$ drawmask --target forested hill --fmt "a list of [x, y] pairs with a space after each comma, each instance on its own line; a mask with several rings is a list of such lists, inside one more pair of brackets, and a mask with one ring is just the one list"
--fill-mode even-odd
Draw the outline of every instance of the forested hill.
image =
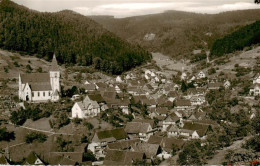
[[258, 21], [254, 23], [243, 27], [240, 29], [224, 37], [215, 41], [211, 49], [211, 56], [213, 57], [217, 57], [225, 55], [223, 54], [231, 53], [238, 50], [243, 50], [244, 47], [250, 46], [253, 44], [255, 44], [260, 43], [260, 21]]
[[85, 65], [94, 65], [96, 69], [99, 69], [106, 72], [114, 74], [119, 74], [143, 63], [151, 59], [151, 54], [139, 46], [130, 44], [104, 29], [97, 23], [91, 19], [71, 11], [63, 11], [56, 13], [45, 13], [37, 12], [16, 4], [8, 0], [3, 0], [0, 3], [0, 47], [4, 49], [24, 52], [28, 54], [33, 55], [50, 60], [54, 52], [55, 52], [60, 63]]
[[[90, 17], [105, 27], [105, 28], [132, 43], [138, 43], [143, 47], [152, 52], [159, 52], [172, 57], [181, 58], [185, 57], [189, 58], [193, 56], [192, 52], [199, 49], [208, 51], [216, 39], [221, 38], [230, 33], [244, 26], [255, 22], [256, 21], [260, 20], [260, 9], [254, 9], [250, 10], [233, 11], [216, 14], [200, 14], [177, 11], [169, 11], [164, 13], [124, 18], [117, 18], [102, 16], [92, 16]], [[146, 34], [155, 34], [155, 37], [150, 40], [145, 39]]]

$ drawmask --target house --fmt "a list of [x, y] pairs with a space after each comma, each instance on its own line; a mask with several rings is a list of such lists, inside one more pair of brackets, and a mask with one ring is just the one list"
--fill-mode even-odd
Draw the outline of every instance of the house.
[[160, 116], [166, 117], [168, 115], [169, 111], [166, 107], [160, 107], [156, 109], [156, 113], [159, 117]]
[[96, 90], [96, 86], [97, 85], [93, 84], [88, 83], [90, 84], [86, 84], [82, 87], [84, 88], [86, 93], [88, 92], [92, 92]]
[[260, 73], [256, 74], [253, 80], [253, 84], [260, 84], [260, 74], [258, 74]]
[[119, 104], [118, 102], [118, 106], [122, 111], [123, 113], [128, 115], [129, 114], [130, 114], [129, 110], [129, 106], [130, 102], [129, 99], [123, 99], [125, 100], [120, 100]]
[[200, 137], [197, 132], [196, 130], [182, 129], [179, 130], [179, 135], [182, 136], [193, 139], [199, 139]]
[[168, 158], [172, 157], [173, 146], [175, 146], [177, 150], [181, 149], [183, 146], [185, 142], [186, 141], [180, 140], [182, 139], [170, 138], [158, 136], [151, 136], [148, 141], [149, 144], [153, 144], [160, 145], [161, 149], [162, 149], [161, 153], [157, 155], [161, 160], [166, 159], [170, 159]]
[[175, 137], [179, 135], [179, 131], [180, 131], [178, 127], [175, 125], [170, 125], [166, 130], [168, 138], [169, 137]]
[[129, 151], [115, 150], [108, 150], [106, 155], [104, 159], [103, 165], [137, 165], [134, 163], [138, 162], [142, 162], [145, 158], [145, 157], [144, 153], [140, 152]]
[[177, 111], [182, 110], [187, 110], [191, 109], [191, 104], [190, 100], [182, 99], [177, 99], [175, 102], [175, 109], [176, 107]]
[[135, 120], [135, 119], [131, 122], [127, 122], [126, 127], [125, 125], [125, 130], [129, 136], [133, 137], [134, 138], [140, 138], [140, 140], [147, 141], [152, 134], [153, 136], [153, 134], [155, 130], [153, 128], [153, 124], [151, 124], [151, 122], [143, 120]]
[[96, 102], [98, 101], [94, 101], [89, 98], [89, 96], [86, 96], [84, 100], [80, 102], [76, 102], [72, 108], [72, 118], [87, 118], [97, 116], [98, 113], [100, 113], [100, 107], [98, 103]]
[[105, 151], [104, 151], [108, 143], [111, 143], [122, 140], [126, 140], [128, 138], [127, 134], [124, 130], [123, 128], [116, 128], [118, 129], [108, 130], [100, 131], [95, 133], [94, 138], [93, 136], [92, 141], [89, 145], [88, 148], [88, 150], [92, 151], [95, 156], [98, 157], [104, 157], [105, 155]]
[[42, 160], [38, 157], [36, 153], [32, 152], [31, 152], [25, 160], [23, 165], [45, 165]]
[[217, 90], [223, 85], [221, 83], [217, 82], [213, 83], [208, 83], [208, 89], [211, 90]]
[[170, 91], [167, 95], [169, 101], [172, 102], [179, 96], [177, 92], [175, 91]]
[[250, 90], [250, 94], [254, 96], [259, 96], [260, 94], [260, 84], [257, 83], [255, 84], [252, 86], [251, 86]]
[[160, 146], [156, 144], [152, 144], [143, 142], [142, 143], [140, 142], [136, 142], [136, 143], [132, 145], [131, 150], [131, 151], [140, 152], [145, 154], [146, 159], [152, 159], [156, 158], [157, 155], [160, 154], [161, 151]]
[[229, 80], [228, 80], [224, 82], [223, 86], [227, 89], [231, 86], [231, 84]]
[[116, 82], [120, 83], [124, 82], [123, 81], [120, 76], [117, 76], [116, 78]]
[[59, 68], [55, 55], [53, 55], [53, 59], [51, 65], [51, 67], [48, 73], [41, 73], [19, 74], [19, 99], [24, 101], [33, 102], [41, 102], [54, 101], [58, 101], [59, 99], [60, 85], [60, 73]]
[[166, 131], [169, 126], [172, 125], [176, 125], [179, 120], [180, 122], [180, 117], [177, 116], [175, 112], [174, 112], [170, 114], [169, 114], [165, 120], [164, 118], [162, 125], [163, 123], [162, 130], [162, 131]]
[[184, 72], [182, 72], [181, 79], [181, 80], [185, 80], [187, 78], [187, 74]]
[[193, 98], [192, 96], [190, 100], [191, 104], [191, 105], [195, 106], [204, 104], [206, 101], [205, 97], [203, 96], [193, 96]]
[[199, 123], [197, 122], [192, 122], [186, 121], [185, 120], [184, 125], [182, 129], [180, 129], [180, 135], [187, 136], [193, 139], [205, 139], [208, 131], [210, 130], [210, 125], [206, 124]]
[[107, 149], [112, 150], [130, 150], [132, 145], [133, 145], [138, 142], [140, 142], [140, 140], [138, 139], [134, 139], [132, 140], [125, 140], [119, 141], [112, 143], [108, 143], [107, 145]]
[[206, 74], [202, 71], [200, 71], [197, 76], [199, 79], [205, 78], [206, 76]]

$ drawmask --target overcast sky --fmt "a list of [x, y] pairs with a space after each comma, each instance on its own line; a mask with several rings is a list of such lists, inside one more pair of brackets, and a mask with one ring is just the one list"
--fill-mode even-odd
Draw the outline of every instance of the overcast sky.
[[35, 10], [42, 11], [54, 12], [62, 10], [67, 9], [73, 10], [84, 15], [111, 15], [117, 17], [125, 17], [139, 15], [152, 14], [159, 13], [163, 12], [167, 10], [172, 10], [187, 11], [201, 13], [207, 13], [212, 14], [221, 12], [226, 11], [234, 10], [255, 9], [260, 9], [260, 5], [254, 4], [254, 0], [12, 0], [15, 2], [23, 5], [27, 7]]

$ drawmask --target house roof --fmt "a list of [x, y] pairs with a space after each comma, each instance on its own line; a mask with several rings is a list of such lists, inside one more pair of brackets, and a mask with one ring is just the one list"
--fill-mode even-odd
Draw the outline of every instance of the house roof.
[[127, 151], [115, 150], [108, 150], [104, 160], [104, 165], [131, 165], [133, 161], [140, 161], [144, 159], [144, 153], [140, 152]]
[[130, 134], [146, 133], [150, 131], [148, 130], [150, 125], [149, 123], [135, 122], [127, 122], [126, 126], [125, 127], [125, 131]]
[[85, 84], [84, 86], [85, 90], [96, 90], [96, 85], [94, 84]]
[[207, 129], [208, 131], [209, 126], [208, 124], [204, 124], [192, 122], [184, 122], [184, 124], [183, 129], [188, 130], [197, 131], [197, 132], [200, 137], [204, 137], [202, 136], [206, 135]]
[[141, 142], [140, 141], [139, 139], [135, 139], [133, 140], [128, 140], [118, 141], [114, 143], [110, 143], [106, 146], [110, 149], [113, 149], [122, 150], [130, 148], [131, 146], [137, 142]]
[[177, 132], [178, 130], [178, 128], [174, 125], [170, 125], [167, 129], [168, 132]]
[[123, 128], [117, 128], [119, 129], [107, 130], [97, 132], [97, 135], [100, 140], [113, 137], [114, 138], [117, 140], [119, 140], [127, 138], [127, 135]]
[[[39, 159], [37, 155], [33, 152], [32, 151], [26, 159], [26, 162], [31, 165], [36, 165], [38, 164], [35, 164], [35, 162], [38, 158]], [[41, 164], [43, 163], [39, 164], [38, 165], [43, 165]]]
[[148, 143], [152, 144], [156, 144], [161, 146], [162, 149], [167, 151], [168, 152], [172, 151], [173, 145], [175, 145], [179, 148], [180, 148], [184, 145], [185, 141], [181, 140], [183, 139], [170, 138], [158, 136], [150, 136], [149, 141], [148, 139]]
[[166, 107], [160, 107], [156, 109], [156, 112], [159, 114], [168, 114], [169, 111], [168, 110]]
[[141, 152], [146, 154], [145, 155], [147, 158], [151, 158], [157, 155], [159, 149], [159, 145], [155, 144], [143, 143], [136, 142], [138, 143], [135, 143], [132, 147], [133, 150], [137, 152]]
[[179, 99], [175, 101], [175, 105], [178, 106], [191, 106], [191, 104], [190, 100], [183, 99]]
[[105, 101], [101, 95], [99, 94], [91, 94], [89, 95], [88, 95], [90, 99], [97, 102], [97, 103], [101, 103]]
[[134, 118], [132, 122], [139, 122], [144, 123], [148, 123], [152, 126], [150, 127], [154, 127], [154, 120], [150, 119], [141, 119], [135, 118], [135, 120]]
[[50, 82], [45, 82], [47, 83], [32, 83], [30, 84], [29, 82], [32, 91], [51, 91], [52, 90]]
[[210, 83], [208, 84], [208, 88], [220, 88], [218, 87], [222, 86], [222, 84], [218, 82], [214, 83]]
[[166, 121], [171, 121], [175, 122], [181, 119], [173, 112], [174, 113], [169, 114], [167, 118], [166, 117]]
[[30, 73], [28, 74], [21, 74], [21, 79], [22, 83], [50, 83], [50, 77], [49, 73]]

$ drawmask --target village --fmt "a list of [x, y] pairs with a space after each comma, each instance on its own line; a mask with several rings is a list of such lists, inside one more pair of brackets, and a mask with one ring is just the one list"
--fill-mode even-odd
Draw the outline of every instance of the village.
[[[12, 85], [17, 83], [20, 90], [14, 91], [15, 97], [1, 96], [1, 123], [14, 131], [22, 129], [23, 134], [34, 135], [30, 144], [15, 140], [13, 144], [8, 142], [1, 145], [3, 154], [1, 160], [1, 164], [13, 163], [12, 161], [33, 165], [52, 164], [50, 165], [65, 164], [112, 165], [125, 165], [150, 163], [156, 165], [166, 161], [170, 164], [178, 164], [171, 159], [181, 152], [186, 142], [193, 140], [199, 140], [201, 147], [207, 146], [209, 136], [222, 129], [220, 123], [232, 124], [230, 122], [213, 120], [210, 114], [210, 94], [220, 91], [230, 94], [235, 106], [239, 107], [239, 102], [243, 100], [257, 100], [260, 93], [260, 74], [254, 75], [251, 80], [249, 94], [244, 99], [233, 93], [239, 87], [233, 86], [235, 78], [225, 74], [210, 74], [211, 70], [204, 69], [191, 73], [184, 68], [178, 71], [163, 70], [152, 62], [116, 77], [107, 76], [99, 79], [82, 76], [81, 72], [72, 72], [73, 76], [64, 76], [64, 71], [58, 64], [54, 54], [52, 62], [45, 73], [33, 73], [19, 74], [17, 81], [13, 81]], [[26, 118], [19, 119], [19, 114], [27, 116], [21, 112], [35, 109], [40, 111], [32, 113]], [[248, 119], [256, 117], [256, 109], [249, 109]], [[5, 92], [7, 84], [1, 81], [0, 89]], [[44, 141], [37, 141], [40, 137], [38, 133], [43, 133]], [[17, 149], [23, 150], [22, 154], [14, 154]], [[76, 84], [75, 79], [81, 79]], [[31, 126], [28, 121], [32, 122]]]

